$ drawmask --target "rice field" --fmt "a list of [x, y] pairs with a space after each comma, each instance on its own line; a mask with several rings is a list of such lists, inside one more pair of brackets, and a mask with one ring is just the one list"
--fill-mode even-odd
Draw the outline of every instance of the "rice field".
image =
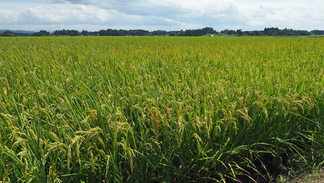
[[324, 166], [324, 38], [292, 38], [254, 37], [226, 38], [190, 37], [49, 37], [46, 38], [0, 38], [0, 181], [5, 182], [249, 182], [269, 182], [275, 180], [280, 173], [292, 174], [301, 168], [314, 170]]

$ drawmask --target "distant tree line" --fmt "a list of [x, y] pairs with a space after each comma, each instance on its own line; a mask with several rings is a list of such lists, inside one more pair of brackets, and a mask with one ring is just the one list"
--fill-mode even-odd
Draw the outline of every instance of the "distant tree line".
[[53, 35], [56, 36], [81, 36], [81, 33], [79, 31], [75, 30], [68, 30], [62, 29], [64, 30], [58, 30], [54, 31]]
[[316, 35], [324, 35], [324, 30], [314, 30], [310, 31], [311, 34]]
[[219, 32], [210, 27], [206, 27], [201, 29], [194, 29], [175, 31], [170, 31], [160, 30], [150, 31], [139, 29], [136, 30], [110, 29], [95, 31], [91, 31], [83, 30], [80, 32], [77, 30], [67, 30], [65, 29], [61, 30], [57, 30], [52, 33], [44, 30], [39, 31], [32, 34], [24, 33], [14, 33], [8, 30], [1, 34], [0, 36], [8, 36], [6, 37], [13, 36], [202, 36], [206, 35], [223, 36], [297, 36], [320, 35], [324, 35], [324, 30], [313, 30], [309, 32], [305, 30], [281, 29], [273, 27], [269, 28], [265, 28], [264, 30], [244, 31], [240, 29], [236, 30], [230, 30], [226, 29]]
[[116, 30], [112, 29], [109, 29], [105, 30], [100, 30], [99, 32], [99, 36], [149, 36], [152, 34], [149, 31], [145, 30], [137, 29], [139, 30], [122, 30], [124, 29]]
[[33, 33], [32, 36], [49, 36], [52, 35], [48, 32], [44, 30], [42, 30], [39, 32]]
[[135, 30], [111, 29], [102, 30], [93, 32], [84, 30], [80, 32], [76, 30], [58, 30], [53, 33], [54, 36], [201, 36], [205, 35], [228, 36], [298, 36], [319, 35], [324, 35], [324, 31], [316, 30], [309, 32], [305, 30], [281, 29], [272, 27], [270, 28], [266, 28], [260, 31], [254, 30], [256, 31], [244, 31], [240, 29], [236, 30], [230, 30], [226, 29], [219, 32], [210, 27], [206, 27], [201, 29], [194, 29], [175, 31], [168, 31], [162, 30], [150, 31], [139, 29]]

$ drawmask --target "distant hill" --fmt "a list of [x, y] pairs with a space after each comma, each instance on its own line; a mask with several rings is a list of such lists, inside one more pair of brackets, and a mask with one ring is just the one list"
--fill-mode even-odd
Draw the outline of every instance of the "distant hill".
[[[21, 34], [32, 34], [36, 32], [37, 31], [32, 31], [18, 30], [10, 30], [10, 31], [15, 33], [16, 35], [16, 33]], [[0, 34], [2, 34], [7, 30], [0, 30]]]
[[[31, 31], [19, 30], [8, 30], [14, 33], [16, 37], [17, 36], [31, 36], [34, 32], [35, 34], [35, 31]], [[7, 30], [0, 30], [0, 34], [2, 34]]]

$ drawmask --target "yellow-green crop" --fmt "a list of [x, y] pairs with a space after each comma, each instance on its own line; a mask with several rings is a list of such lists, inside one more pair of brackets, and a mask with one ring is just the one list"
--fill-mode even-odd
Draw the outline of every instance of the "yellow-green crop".
[[156, 37], [49, 37], [47, 38], [0, 38], [0, 180], [12, 182], [104, 182], [225, 182], [230, 180], [239, 181], [266, 181], [275, 179], [277, 173], [301, 166], [315, 168], [323, 165], [324, 127], [324, 38], [258, 38]]

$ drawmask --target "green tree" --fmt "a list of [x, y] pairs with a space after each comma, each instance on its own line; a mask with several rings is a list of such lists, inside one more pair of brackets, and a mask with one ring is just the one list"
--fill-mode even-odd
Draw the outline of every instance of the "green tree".
[[242, 29], [238, 29], [236, 32], [237, 37], [238, 36], [242, 36]]
[[53, 35], [56, 36], [81, 36], [81, 33], [79, 31], [75, 30], [68, 30], [62, 29], [64, 30], [58, 30], [54, 31]]
[[84, 36], [88, 36], [89, 34], [89, 32], [88, 31], [83, 29], [81, 32], [81, 35]]
[[175, 36], [177, 35], [173, 32], [172, 32], [168, 35], [171, 36]]
[[32, 36], [50, 36], [50, 33], [44, 30], [40, 30], [42, 31], [32, 34]]
[[6, 30], [2, 35], [2, 36], [9, 37], [13, 37], [16, 35], [14, 33], [8, 30]]

